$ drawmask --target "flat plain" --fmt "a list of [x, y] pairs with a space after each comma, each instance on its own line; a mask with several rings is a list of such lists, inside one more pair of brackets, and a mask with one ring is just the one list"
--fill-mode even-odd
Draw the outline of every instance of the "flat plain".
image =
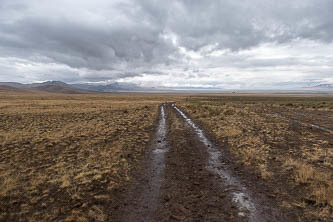
[[133, 169], [140, 165], [146, 147], [149, 142], [150, 136], [158, 111], [158, 106], [163, 100], [158, 96], [110, 95], [105, 94], [95, 95], [33, 94], [20, 94], [2, 93], [0, 97], [0, 221], [92, 221], [107, 221], [110, 216], [108, 208], [115, 199], [113, 195], [130, 180]]
[[[158, 201], [161, 205], [154, 217], [165, 221], [199, 221], [204, 218], [208, 221], [248, 221], [237, 213], [237, 208], [228, 196], [228, 187], [216, 185], [214, 176], [204, 168], [208, 158], [204, 147], [198, 144], [194, 136], [194, 132], [170, 104], [175, 104], [199, 126], [228, 160], [229, 168], [254, 192], [259, 192], [276, 208], [300, 221], [332, 221], [333, 200], [333, 97], [326, 95], [275, 95], [252, 94], [242, 95], [220, 94], [178, 94], [84, 94], [76, 95], [41, 93], [10, 93], [2, 92], [0, 96], [0, 221], [123, 221], [119, 215], [128, 205], [134, 190], [140, 191], [140, 184], [145, 183], [145, 170], [150, 159], [146, 157], [153, 151], [156, 128], [161, 117], [160, 104], [164, 104], [166, 116], [168, 150]], [[141, 179], [136, 175], [144, 175]]]
[[265, 184], [266, 189], [271, 197], [279, 202], [282, 207], [301, 211], [300, 221], [332, 221], [333, 193], [333, 98], [329, 96], [303, 95], [258, 95], [228, 96], [194, 96], [188, 97], [186, 102], [179, 105], [195, 119], [211, 132], [218, 142], [227, 149], [244, 170], [246, 174], [252, 174]]

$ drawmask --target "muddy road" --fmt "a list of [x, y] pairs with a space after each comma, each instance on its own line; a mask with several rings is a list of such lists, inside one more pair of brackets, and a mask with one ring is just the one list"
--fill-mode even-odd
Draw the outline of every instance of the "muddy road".
[[170, 103], [160, 105], [160, 113], [155, 135], [146, 154], [146, 160], [137, 175], [134, 182], [129, 188], [122, 191], [120, 201], [113, 216], [113, 221], [142, 221], [146, 222], [161, 221], [257, 221], [297, 221], [297, 214], [284, 211], [278, 207], [274, 200], [265, 189], [264, 185], [235, 165], [223, 146], [216, 144], [210, 135], [206, 132], [185, 113], [174, 104]]

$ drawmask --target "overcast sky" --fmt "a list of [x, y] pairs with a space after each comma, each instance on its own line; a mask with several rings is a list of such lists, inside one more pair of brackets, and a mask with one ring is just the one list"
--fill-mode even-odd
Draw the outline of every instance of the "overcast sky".
[[333, 0], [281, 0], [277, 1], [257, 0], [119, 0], [58, 0], [54, 1], [32, 0], [0, 0], [0, 81], [15, 81], [25, 83], [52, 80], [64, 81], [69, 83], [92, 82], [132, 82], [144, 86], [187, 87], [214, 87], [228, 89], [287, 89], [333, 82]]

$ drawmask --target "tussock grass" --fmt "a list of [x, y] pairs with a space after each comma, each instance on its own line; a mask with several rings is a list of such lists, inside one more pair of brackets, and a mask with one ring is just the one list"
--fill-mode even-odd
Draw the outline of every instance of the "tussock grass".
[[295, 160], [290, 158], [285, 161], [284, 167], [287, 169], [292, 169], [294, 174], [294, 180], [296, 184], [302, 185], [306, 185], [310, 188], [311, 194], [307, 198], [313, 199], [317, 205], [329, 205], [333, 208], [333, 185], [332, 172], [320, 170], [308, 164], [307, 164], [300, 160]]

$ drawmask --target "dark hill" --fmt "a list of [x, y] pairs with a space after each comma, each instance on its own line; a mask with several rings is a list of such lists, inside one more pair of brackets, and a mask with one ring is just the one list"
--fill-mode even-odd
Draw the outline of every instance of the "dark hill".
[[87, 93], [91, 93], [91, 91], [85, 90], [76, 89], [71, 87], [64, 86], [58, 85], [43, 85], [39, 86], [33, 87], [31, 89], [45, 92], [52, 93], [56, 93], [73, 94], [78, 94]]
[[5, 85], [0, 85], [0, 92], [11, 92], [11, 93], [15, 92], [20, 93], [24, 93], [29, 92], [28, 90], [20, 89], [21, 88], [16, 88], [11, 86]]

